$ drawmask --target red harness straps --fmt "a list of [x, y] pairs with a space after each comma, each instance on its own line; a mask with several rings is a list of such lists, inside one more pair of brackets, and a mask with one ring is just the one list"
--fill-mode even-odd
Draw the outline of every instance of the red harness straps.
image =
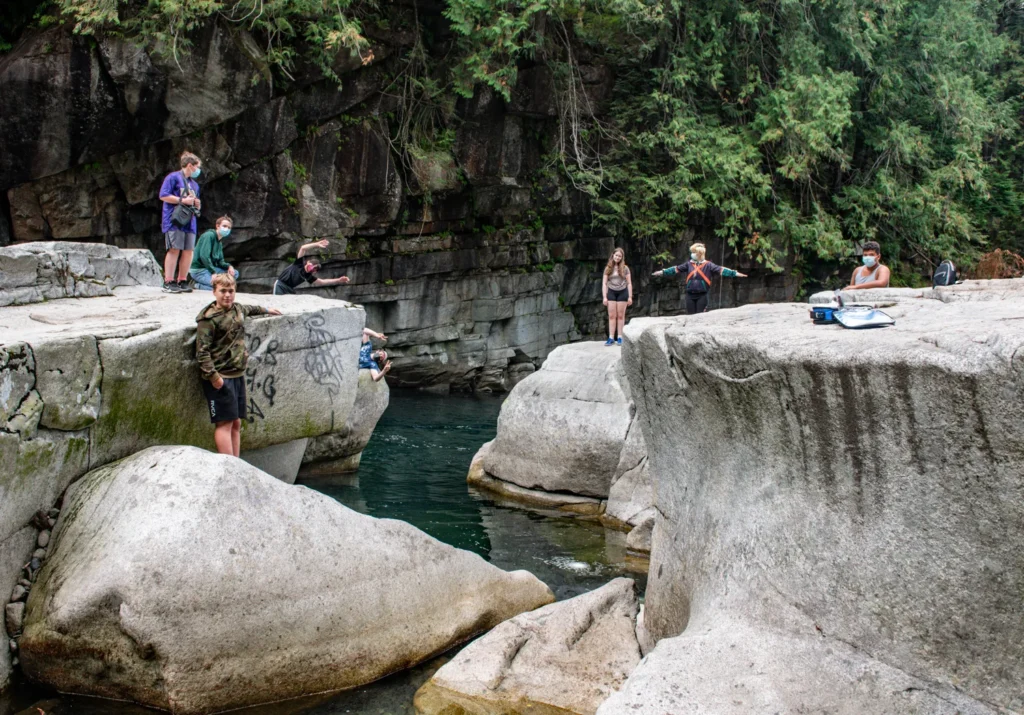
[[691, 265], [693, 265], [693, 270], [688, 274], [687, 279], [687, 283], [697, 275], [699, 275], [707, 285], [709, 288], [711, 285], [711, 281], [704, 273], [699, 266], [691, 262]]

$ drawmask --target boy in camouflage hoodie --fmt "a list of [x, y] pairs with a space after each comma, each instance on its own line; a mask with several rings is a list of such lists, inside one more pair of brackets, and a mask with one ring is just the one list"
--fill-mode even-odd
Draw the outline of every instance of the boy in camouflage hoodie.
[[236, 281], [227, 273], [213, 275], [212, 281], [215, 300], [197, 315], [196, 357], [202, 376], [202, 386], [210, 411], [211, 422], [215, 425], [214, 438], [218, 453], [239, 457], [240, 451], [240, 421], [246, 417], [246, 394], [244, 376], [248, 356], [245, 345], [244, 317], [254, 315], [281, 315], [279, 310], [246, 305], [235, 305]]

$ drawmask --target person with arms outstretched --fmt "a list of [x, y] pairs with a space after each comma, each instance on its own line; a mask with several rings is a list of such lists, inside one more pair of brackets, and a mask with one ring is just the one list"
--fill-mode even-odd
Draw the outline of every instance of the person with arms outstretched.
[[391, 363], [385, 350], [373, 350], [371, 338], [379, 339], [383, 342], [387, 342], [387, 337], [382, 333], [378, 333], [368, 328], [364, 328], [362, 334], [362, 342], [359, 357], [359, 369], [370, 369], [373, 382], [377, 382], [384, 378], [391, 368]]
[[201, 384], [214, 426], [214, 440], [218, 453], [239, 457], [240, 451], [240, 436], [241, 420], [247, 417], [246, 391], [244, 375], [248, 359], [245, 341], [244, 321], [246, 317], [257, 315], [281, 315], [279, 310], [235, 303], [236, 280], [226, 272], [212, 277], [214, 300], [197, 315], [196, 356], [202, 379]]
[[711, 275], [718, 274], [724, 277], [734, 277], [747, 278], [746, 274], [727, 268], [723, 267], [706, 260], [706, 248], [703, 243], [695, 243], [690, 248], [690, 260], [682, 264], [654, 272], [654, 276], [686, 274], [685, 297], [685, 309], [687, 316], [708, 311], [708, 296], [712, 283]]
[[349, 282], [349, 278], [345, 276], [327, 279], [316, 278], [321, 268], [320, 260], [312, 256], [306, 256], [316, 248], [327, 248], [329, 244], [327, 238], [323, 240], [303, 245], [298, 250], [296, 261], [285, 269], [279, 276], [275, 282], [272, 291], [274, 295], [291, 295], [296, 293], [296, 289], [305, 284], [315, 287], [322, 287], [345, 284]]

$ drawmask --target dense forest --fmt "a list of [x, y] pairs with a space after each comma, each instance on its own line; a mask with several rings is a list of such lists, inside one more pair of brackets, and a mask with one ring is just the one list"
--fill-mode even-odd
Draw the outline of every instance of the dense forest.
[[[394, 153], [405, 162], [449, 148], [458, 129], [457, 101], [490, 90], [512, 101], [523, 70], [541, 63], [549, 67], [559, 129], [546, 151], [547, 166], [591, 197], [594, 223], [654, 246], [658, 237], [676, 234], [693, 213], [707, 214], [721, 237], [771, 270], [791, 251], [800, 265], [850, 256], [859, 242], [877, 239], [898, 283], [920, 282], [940, 258], [951, 257], [969, 264], [994, 248], [1020, 249], [1024, 244], [1021, 111], [1024, 4], [1017, 0], [451, 0], [439, 2], [344, 0], [7, 0], [0, 9], [0, 52], [9, 50], [21, 34], [64, 21], [81, 34], [117, 33], [175, 59], [188, 56], [191, 32], [213, 17], [245, 27], [261, 40], [262, 70], [252, 81], [284, 85], [314, 71], [343, 82], [333, 71], [338, 53], [358, 55], [364, 64], [384, 60], [395, 109], [383, 117]], [[615, 80], [599, 111], [589, 89], [594, 66], [607, 67]], [[383, 34], [404, 39], [387, 59], [373, 57]]]

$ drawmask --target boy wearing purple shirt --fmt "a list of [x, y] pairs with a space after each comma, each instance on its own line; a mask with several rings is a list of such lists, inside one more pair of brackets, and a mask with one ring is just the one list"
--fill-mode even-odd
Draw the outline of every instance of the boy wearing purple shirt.
[[[192, 292], [186, 281], [195, 245], [197, 229], [196, 215], [201, 207], [199, 196], [199, 185], [193, 180], [201, 173], [201, 162], [199, 158], [186, 150], [180, 157], [181, 170], [169, 174], [164, 180], [160, 189], [159, 198], [163, 202], [161, 227], [165, 237], [166, 256], [164, 262], [164, 291], [173, 293], [184, 292]], [[172, 221], [172, 214], [177, 203], [195, 208], [188, 225], [179, 225]]]

